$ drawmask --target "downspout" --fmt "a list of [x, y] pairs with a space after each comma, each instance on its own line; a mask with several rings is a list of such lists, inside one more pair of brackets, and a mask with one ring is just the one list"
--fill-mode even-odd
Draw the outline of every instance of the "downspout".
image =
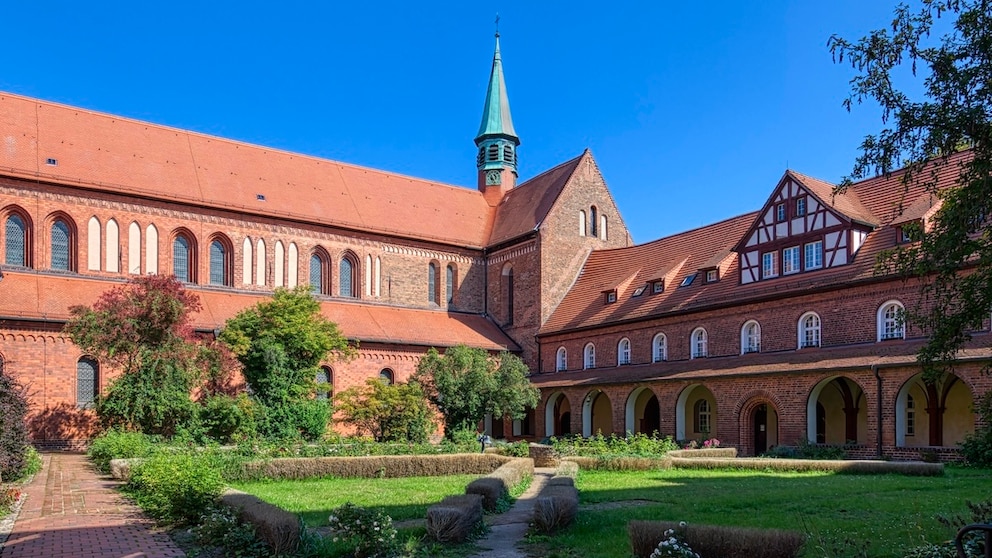
[[876, 454], [877, 459], [882, 459], [883, 455], [882, 446], [883, 426], [882, 399], [882, 381], [879, 370], [878, 364], [872, 364], [870, 368], [876, 379], [877, 411], [877, 420], [876, 437], [877, 441]]
[[535, 335], [535, 340], [537, 347], [537, 359], [538, 357], [537, 366], [537, 374], [543, 374], [543, 360], [541, 352], [541, 342], [539, 337]]

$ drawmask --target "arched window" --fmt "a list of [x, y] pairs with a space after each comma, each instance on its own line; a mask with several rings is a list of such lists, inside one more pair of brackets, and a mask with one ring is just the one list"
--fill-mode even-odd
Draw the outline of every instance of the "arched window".
[[760, 326], [757, 321], [752, 320], [745, 323], [741, 330], [741, 354], [754, 353], [760, 352], [761, 336]]
[[618, 366], [630, 364], [631, 348], [629, 339], [623, 337], [618, 344], [617, 352], [618, 356]]
[[700, 433], [709, 433], [711, 429], [711, 421], [712, 411], [709, 402], [705, 399], [700, 399], [695, 403], [693, 417], [694, 431]]
[[246, 237], [242, 244], [242, 279], [244, 285], [253, 285], [253, 280], [254, 261], [253, 254], [253, 244], [250, 238]]
[[590, 369], [595, 368], [596, 362], [595, 347], [593, 343], [589, 343], [584, 347], [583, 358], [583, 365], [584, 369]]
[[87, 260], [88, 264], [87, 269], [93, 271], [100, 271], [101, 247], [101, 224], [97, 218], [94, 216], [89, 219], [87, 227]]
[[118, 224], [114, 219], [110, 219], [106, 224], [105, 261], [104, 270], [110, 272], [119, 272], [120, 268], [120, 233]]
[[141, 230], [140, 226], [137, 222], [133, 222], [129, 225], [128, 232], [128, 263], [127, 268], [129, 273], [133, 275], [141, 275]]
[[94, 359], [87, 357], [81, 357], [77, 363], [77, 385], [76, 394], [77, 406], [80, 408], [89, 408], [93, 403], [99, 391], [99, 365]]
[[879, 308], [877, 318], [878, 340], [901, 339], [905, 337], [904, 316], [904, 309], [902, 304], [897, 301], [893, 300], [885, 303]]
[[149, 224], [146, 230], [145, 270], [146, 274], [158, 274], [158, 242], [157, 229], [153, 224]]
[[706, 329], [698, 328], [691, 333], [691, 358], [700, 358], [708, 356], [708, 342]]
[[315, 294], [330, 295], [330, 286], [328, 263], [329, 259], [323, 251], [318, 249], [313, 252], [310, 259], [309, 278], [310, 290]]
[[316, 399], [328, 399], [333, 383], [333, 370], [327, 366], [321, 366], [316, 373], [315, 382], [317, 384], [316, 389]]
[[298, 284], [299, 270], [299, 252], [296, 243], [290, 241], [288, 248], [287, 258], [288, 262], [286, 278], [286, 286], [291, 289], [295, 288]]
[[583, 210], [579, 210], [579, 236], [586, 236], [587, 222], [587, 213]]
[[821, 343], [821, 325], [819, 316], [813, 312], [809, 312], [800, 317], [798, 328], [798, 344], [799, 348], [804, 348], [819, 347]]
[[68, 224], [62, 219], [58, 219], [52, 224], [51, 233], [51, 269], [56, 270], [68, 271], [72, 270], [73, 261], [71, 256], [72, 248], [71, 230]]
[[22, 267], [29, 267], [29, 241], [28, 228], [25, 221], [21, 216], [12, 213], [7, 218], [5, 224], [5, 255], [4, 262], [6, 265]]
[[600, 226], [599, 235], [600, 239], [604, 240], [608, 240], [608, 231], [607, 227], [608, 223], [607, 217], [605, 215], [601, 215], [600, 220]]
[[556, 371], [563, 371], [567, 370], [567, 351], [565, 347], [561, 347], [557, 350], [556, 357]]
[[439, 305], [439, 294], [437, 286], [438, 280], [438, 266], [434, 262], [430, 262], [428, 270], [428, 300], [430, 303]]
[[273, 287], [285, 287], [285, 249], [281, 240], [277, 240], [274, 245], [274, 258], [273, 262], [274, 266], [274, 276]]
[[589, 235], [594, 237], [598, 237], [597, 231], [598, 219], [596, 206], [590, 206], [590, 218]]
[[446, 268], [445, 286], [446, 298], [446, 302], [449, 306], [453, 304], [454, 294], [456, 283], [456, 272], [453, 264], [449, 264]]
[[220, 239], [214, 239], [210, 245], [209, 267], [210, 271], [209, 283], [212, 285], [219, 285], [230, 286], [231, 284], [229, 269], [230, 265], [230, 252], [225, 245]]
[[377, 298], [379, 298], [381, 294], [380, 285], [381, 287], [381, 258], [377, 256], [374, 261], [373, 284], [374, 288], [373, 291], [373, 295]]
[[341, 258], [339, 265], [339, 296], [353, 298], [357, 298], [356, 282], [357, 272], [357, 265], [351, 255], [347, 254]]
[[258, 286], [265, 286], [267, 282], [267, 264], [266, 245], [263, 239], [259, 238], [256, 243], [255, 258], [255, 284]]
[[364, 293], [365, 297], [369, 298], [373, 296], [373, 291], [372, 287], [373, 283], [373, 262], [371, 254], [367, 254], [365, 258], [364, 277]]
[[652, 340], [652, 358], [653, 362], [661, 362], [667, 360], [667, 337], [662, 333], [657, 333]]
[[174, 238], [173, 245], [173, 274], [180, 282], [191, 283], [195, 282], [195, 264], [194, 251], [192, 243], [184, 234], [179, 234]]
[[385, 384], [389, 385], [393, 384], [394, 380], [394, 375], [393, 371], [389, 368], [385, 368], [380, 371], [379, 377], [382, 382], [386, 383]]

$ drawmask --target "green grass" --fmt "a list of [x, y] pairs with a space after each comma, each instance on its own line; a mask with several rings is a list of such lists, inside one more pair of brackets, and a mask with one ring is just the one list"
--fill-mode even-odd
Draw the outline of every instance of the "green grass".
[[427, 507], [449, 495], [464, 493], [465, 487], [479, 475], [456, 475], [443, 477], [422, 477], [367, 479], [358, 478], [243, 482], [233, 483], [232, 487], [254, 495], [285, 510], [300, 514], [308, 526], [325, 526], [332, 509], [349, 502], [360, 506], [381, 508], [396, 521], [425, 518]]
[[934, 521], [937, 514], [953, 515], [966, 512], [965, 500], [980, 501], [992, 498], [992, 477], [987, 470], [951, 468], [941, 477], [913, 477], [893, 475], [842, 475], [827, 473], [788, 473], [732, 470], [714, 471], [677, 469], [633, 472], [581, 471], [577, 480], [582, 505], [642, 500], [651, 502], [642, 506], [626, 505], [599, 511], [580, 508], [577, 523], [553, 539], [537, 538], [530, 551], [532, 555], [546, 555], [550, 550], [558, 557], [585, 556], [627, 558], [631, 554], [626, 532], [626, 523], [632, 519], [686, 521], [690, 523], [788, 529], [811, 534], [803, 556], [810, 558], [861, 556], [854, 551], [867, 543], [867, 556], [874, 558], [895, 558], [903, 556], [901, 550], [919, 544], [924, 537], [931, 542], [945, 541], [954, 535]]

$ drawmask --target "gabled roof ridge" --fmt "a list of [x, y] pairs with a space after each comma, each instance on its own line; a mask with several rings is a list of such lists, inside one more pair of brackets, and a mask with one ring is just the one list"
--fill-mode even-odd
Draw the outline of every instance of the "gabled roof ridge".
[[[854, 189], [848, 188], [837, 192], [837, 185], [830, 182], [801, 173], [792, 169], [787, 169], [784, 176], [790, 176], [794, 179], [809, 192], [825, 204], [848, 219], [864, 223], [869, 225], [876, 226], [880, 223], [880, 219], [866, 207]], [[839, 201], [851, 206], [849, 207], [840, 207]], [[829, 198], [826, 197], [828, 193], [820, 189], [829, 190]]]
[[92, 116], [123, 121], [133, 124], [154, 127], [162, 130], [195, 136], [203, 139], [272, 152], [283, 155], [311, 160], [318, 163], [323, 162], [359, 170], [363, 170], [432, 185], [454, 188], [481, 196], [481, 192], [474, 188], [436, 181], [396, 172], [384, 170], [309, 154], [291, 151], [285, 149], [216, 135], [140, 119], [133, 117], [117, 115], [93, 109], [75, 106], [53, 101], [41, 99], [4, 91], [0, 91], [0, 98], [7, 96], [29, 102], [36, 103], [70, 111], [86, 113]]
[[581, 154], [542, 172], [530, 178], [518, 185], [507, 193], [507, 197], [520, 190], [525, 188], [544, 176], [554, 172], [571, 164], [576, 164], [585, 155], [588, 149]]
[[747, 218], [752, 218], [761, 211], [755, 210], [750, 212], [744, 213], [704, 225], [676, 233], [640, 244], [623, 247], [599, 249], [592, 252], [597, 253], [604, 253], [641, 248], [667, 241], [701, 231], [707, 229], [715, 227], [740, 219]]

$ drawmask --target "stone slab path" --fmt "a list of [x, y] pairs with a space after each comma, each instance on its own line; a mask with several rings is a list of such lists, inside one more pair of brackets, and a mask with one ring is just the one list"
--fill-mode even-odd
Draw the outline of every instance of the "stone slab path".
[[547, 482], [555, 473], [555, 468], [535, 468], [533, 479], [528, 488], [516, 501], [510, 510], [498, 515], [485, 516], [485, 520], [490, 529], [489, 535], [475, 543], [484, 551], [475, 555], [476, 558], [524, 558], [526, 554], [517, 549], [516, 545], [522, 540], [527, 533], [532, 519], [534, 502]]
[[23, 490], [24, 500], [6, 542], [0, 543], [0, 558], [55, 558], [62, 557], [85, 558], [179, 558], [185, 556], [164, 531], [157, 529], [152, 521], [142, 515], [139, 509], [125, 500], [115, 489], [119, 483], [97, 472], [83, 455], [70, 453], [47, 453], [42, 455], [43, 468]]

